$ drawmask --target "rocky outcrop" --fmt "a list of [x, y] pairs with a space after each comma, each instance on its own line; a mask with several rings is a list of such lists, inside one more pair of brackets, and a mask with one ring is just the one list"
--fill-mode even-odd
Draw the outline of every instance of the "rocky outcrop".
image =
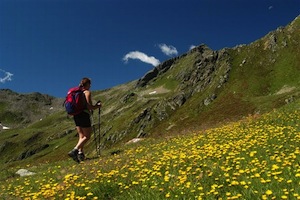
[[[174, 67], [181, 67], [182, 69], [177, 71], [177, 73], [171, 72], [172, 76], [176, 79], [179, 84], [177, 87], [176, 92], [173, 91], [173, 95], [167, 98], [161, 99], [150, 107], [146, 108], [133, 119], [128, 130], [135, 130], [137, 133], [136, 137], [139, 138], [147, 135], [147, 130], [151, 129], [156, 120], [161, 121], [168, 119], [171, 114], [176, 111], [177, 108], [183, 106], [187, 101], [190, 98], [195, 94], [203, 91], [211, 87], [212, 93], [202, 100], [204, 106], [207, 106], [213, 102], [217, 97], [216, 92], [215, 91], [223, 86], [228, 81], [231, 68], [229, 60], [229, 55], [226, 49], [218, 51], [214, 51], [205, 45], [201, 45], [178, 57], [171, 59], [159, 65], [152, 70], [145, 74], [142, 78], [138, 80], [135, 87], [138, 88], [144, 87], [152, 83], [159, 77], [163, 75]], [[180, 66], [176, 65], [177, 60], [183, 58], [192, 59], [194, 60], [191, 65], [185, 66]], [[123, 98], [121, 102], [126, 102], [136, 94], [130, 93]]]
[[[187, 53], [179, 57], [174, 58], [166, 61], [156, 67], [152, 70], [147, 73], [141, 78], [137, 82], [136, 87], [145, 87], [148, 83], [169, 70], [175, 62], [177, 60], [189, 55], [197, 53], [198, 55], [193, 67], [191, 68], [187, 67], [185, 68], [189, 70], [182, 70], [177, 76], [178, 81], [181, 83], [182, 91], [189, 87], [193, 87], [197, 85], [195, 92], [199, 92], [204, 87], [211, 82], [211, 75], [216, 69], [220, 67], [219, 65], [221, 62], [228, 61], [228, 55], [225, 49], [218, 51], [214, 51], [205, 45], [201, 45], [195, 48], [194, 48]], [[225, 79], [223, 79], [222, 83], [225, 83], [228, 77], [229, 70], [226, 70], [226, 75], [224, 75]], [[200, 81], [202, 85], [198, 85]]]
[[132, 98], [136, 96], [136, 94], [132, 92], [130, 93], [125, 95], [121, 100], [122, 103], [128, 103]]
[[45, 149], [49, 147], [49, 144], [43, 144], [45, 145], [40, 145], [34, 148], [33, 148], [26, 150], [23, 152], [18, 156], [17, 160], [22, 160], [27, 158], [39, 152], [44, 150]]
[[20, 169], [15, 173], [17, 174], [21, 176], [21, 177], [26, 176], [30, 176], [35, 174], [37, 174], [26, 169]]
[[157, 77], [157, 76], [166, 72], [178, 58], [175, 58], [168, 60], [162, 63], [147, 73], [141, 78], [137, 81], [136, 87], [142, 87], [146, 86], [149, 82]]

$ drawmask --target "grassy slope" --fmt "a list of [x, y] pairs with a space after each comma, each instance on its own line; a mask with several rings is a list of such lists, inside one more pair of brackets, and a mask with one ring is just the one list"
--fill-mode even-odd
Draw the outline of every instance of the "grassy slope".
[[23, 198], [30, 198], [45, 199], [50, 198], [63, 199], [67, 198], [74, 199], [80, 199], [97, 197], [99, 199], [202, 199], [215, 199], [219, 198], [230, 199], [240, 198], [245, 199], [295, 199], [300, 198], [299, 182], [300, 172], [300, 155], [299, 142], [300, 124], [299, 112], [300, 100], [260, 116], [250, 116], [240, 121], [231, 123], [212, 129], [208, 129], [203, 132], [193, 132], [177, 137], [144, 140], [139, 144], [127, 145], [123, 147], [124, 151], [117, 155], [104, 155], [100, 158], [88, 160], [83, 164], [78, 165], [71, 161], [60, 161], [53, 163], [26, 166], [29, 170], [38, 173], [34, 176], [20, 178], [11, 176], [18, 168], [5, 169], [1, 181], [6, 184], [1, 184], [1, 197], [6, 199]]
[[[167, 121], [154, 121], [158, 123], [150, 130], [152, 136], [166, 136], [192, 132], [197, 130], [220, 126], [228, 122], [239, 120], [249, 115], [261, 114], [282, 106], [286, 104], [285, 100], [293, 97], [294, 100], [299, 98], [300, 81], [298, 76], [300, 69], [299, 45], [300, 37], [300, 19], [293, 23], [293, 30], [289, 27], [280, 32], [276, 32], [277, 44], [274, 49], [270, 48], [270, 35], [249, 45], [228, 50], [231, 60], [231, 68], [229, 81], [221, 88], [215, 90], [222, 69], [215, 75], [216, 81], [202, 92], [197, 93], [175, 112], [169, 109], [170, 117]], [[127, 128], [129, 124], [146, 108], [153, 106], [161, 99], [167, 99], [173, 96], [172, 91], [178, 91], [178, 80], [176, 79], [182, 71], [187, 70], [192, 66], [197, 55], [192, 54], [182, 59], [178, 60], [172, 68], [165, 74], [159, 77], [144, 89], [135, 89], [135, 81], [103, 91], [97, 91], [93, 93], [95, 100], [101, 99], [104, 103], [101, 121], [102, 133], [108, 132], [112, 135], [106, 135], [107, 145], [113, 144], [113, 149], [108, 149], [103, 152], [108, 154], [115, 150], [123, 150], [125, 142], [137, 135], [136, 129], [124, 135], [121, 142], [117, 144], [111, 142], [113, 138]], [[17, 129], [1, 132], [0, 141], [7, 141], [10, 145], [0, 144], [1, 151], [0, 156], [1, 160], [0, 169], [37, 162], [48, 162], [67, 159], [66, 152], [73, 147], [77, 140], [72, 119], [67, 119], [64, 112], [59, 112], [23, 129]], [[8, 163], [12, 159], [16, 159], [25, 150], [42, 148], [46, 145], [50, 145], [46, 149], [24, 160]], [[217, 97], [209, 106], [203, 106], [204, 99], [212, 93], [216, 93]], [[90, 152], [89, 158], [94, 155], [94, 145], [92, 139], [87, 146], [87, 152]], [[153, 95], [148, 93], [162, 87], [166, 92]], [[123, 102], [124, 96], [134, 94], [127, 102]], [[97, 124], [97, 113], [94, 113], [94, 120]], [[288, 36], [293, 33], [292, 39]]]
[[[231, 61], [231, 66], [230, 79], [223, 89], [217, 92], [217, 98], [212, 104], [207, 107], [201, 107], [204, 97], [212, 91], [205, 91], [196, 95], [191, 99], [176, 113], [172, 117], [173, 123], [179, 125], [172, 132], [185, 132], [186, 129], [201, 129], [236, 120], [243, 118], [244, 116], [267, 112], [275, 108], [278, 108], [286, 104], [286, 99], [292, 98], [295, 99], [299, 98], [300, 93], [300, 81], [299, 77], [300, 69], [300, 57], [298, 56], [300, 52], [299, 44], [300, 38], [300, 18], [292, 23], [292, 25], [280, 31], [269, 33], [267, 36], [248, 45], [229, 50]], [[271, 48], [270, 43], [272, 34], [275, 34], [276, 40], [276, 45]], [[160, 129], [166, 130], [166, 124], [162, 124]], [[293, 38], [289, 38], [292, 33]]]

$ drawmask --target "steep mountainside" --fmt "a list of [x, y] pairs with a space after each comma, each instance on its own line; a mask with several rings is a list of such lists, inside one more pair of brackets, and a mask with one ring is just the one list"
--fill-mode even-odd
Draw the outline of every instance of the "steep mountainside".
[[[107, 149], [121, 145], [133, 138], [165, 136], [169, 134], [183, 134], [187, 131], [203, 129], [239, 119], [249, 115], [257, 115], [279, 107], [300, 97], [300, 79], [299, 75], [300, 69], [300, 16], [290, 24], [271, 32], [264, 37], [248, 45], [240, 45], [232, 49], [226, 48], [215, 52], [203, 44], [180, 56], [166, 61], [147, 73], [140, 79], [102, 91], [94, 91], [93, 95], [95, 100], [101, 99], [103, 103], [100, 119], [97, 111], [93, 113], [96, 134], [99, 120], [101, 127], [101, 149]], [[66, 152], [74, 145], [77, 140], [73, 122], [62, 110], [56, 110], [42, 120], [32, 123], [25, 129], [13, 129], [0, 134], [0, 162], [11, 164], [21, 162], [31, 162], [35, 160], [44, 161], [62, 159], [67, 157]], [[41, 112], [37, 105], [52, 106], [53, 100], [62, 103], [62, 100], [54, 100], [47, 96], [42, 95], [33, 101], [38, 104], [21, 104], [13, 100], [11, 105], [15, 105], [16, 109], [9, 108], [5, 103], [0, 104], [3, 112], [12, 112], [9, 123], [25, 120], [24, 115], [19, 114], [17, 110], [22, 105], [31, 106], [36, 105], [33, 110], [27, 108], [21, 112], [29, 111]], [[95, 153], [92, 139], [88, 145], [90, 155]]]

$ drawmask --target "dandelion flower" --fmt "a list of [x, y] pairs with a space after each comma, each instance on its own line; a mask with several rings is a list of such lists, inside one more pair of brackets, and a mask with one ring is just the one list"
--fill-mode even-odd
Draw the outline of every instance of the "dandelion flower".
[[271, 190], [267, 190], [266, 193], [267, 195], [271, 195], [273, 192]]

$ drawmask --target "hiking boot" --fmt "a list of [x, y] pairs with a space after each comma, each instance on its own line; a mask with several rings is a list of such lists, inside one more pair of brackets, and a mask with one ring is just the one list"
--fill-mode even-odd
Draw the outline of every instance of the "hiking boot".
[[84, 153], [81, 152], [77, 154], [79, 155], [77, 156], [79, 161], [80, 161], [80, 162], [85, 160], [85, 156]]
[[80, 163], [79, 159], [78, 158], [78, 150], [77, 149], [73, 149], [73, 150], [68, 153], [68, 154], [75, 162]]

